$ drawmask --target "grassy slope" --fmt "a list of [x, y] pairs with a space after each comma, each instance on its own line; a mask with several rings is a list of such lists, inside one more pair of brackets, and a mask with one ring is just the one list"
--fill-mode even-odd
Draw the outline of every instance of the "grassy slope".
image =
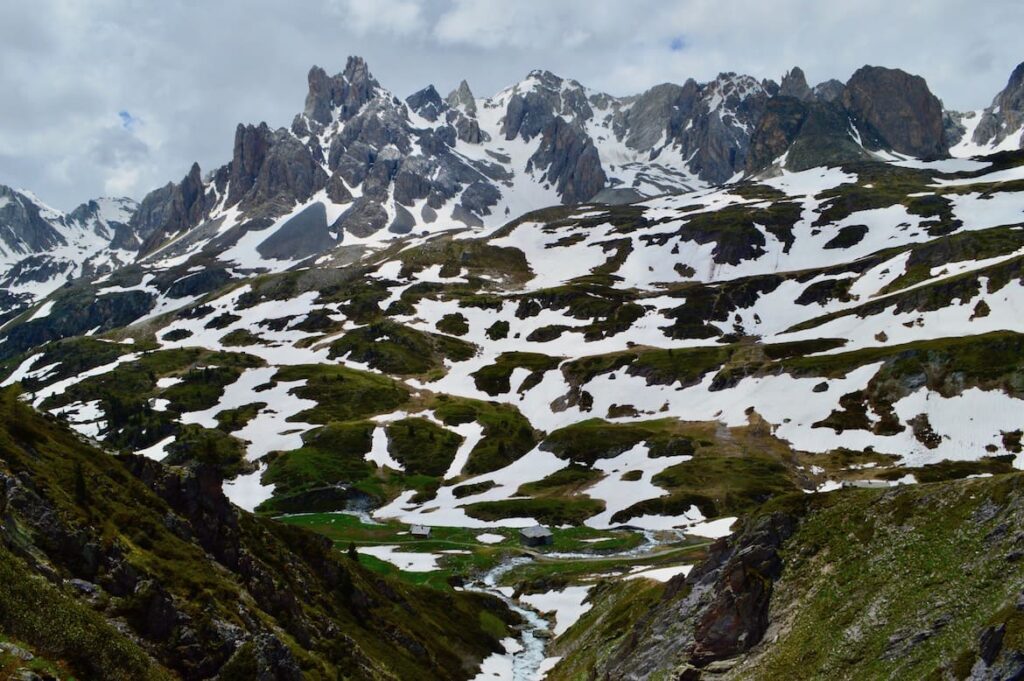
[[[498, 647], [494, 617], [504, 617], [503, 610], [487, 597], [419, 589], [375, 574], [334, 553], [308, 532], [236, 511], [238, 544], [253, 563], [238, 574], [218, 561], [179, 528], [188, 523], [128, 471], [118, 459], [89, 447], [64, 428], [30, 410], [9, 390], [0, 393], [0, 474], [9, 481], [16, 477], [31, 489], [48, 515], [42, 520], [25, 512], [24, 497], [5, 496], [4, 548], [0, 548], [0, 635], [12, 638], [81, 678], [144, 679], [172, 678], [175, 632], [168, 638], [152, 635], [152, 612], [138, 594], [123, 596], [104, 589], [95, 610], [68, 587], [38, 576], [47, 573], [64, 578], [83, 577], [103, 586], [111, 582], [104, 560], [91, 572], [73, 548], [48, 538], [39, 527], [53, 527], [120, 556], [144, 582], [165, 592], [182, 615], [199, 628], [217, 620], [245, 630], [276, 629], [308, 678], [465, 678], [479, 659]], [[124, 615], [136, 635], [147, 641], [142, 646], [111, 627], [103, 615]], [[271, 579], [273, 600], [250, 595], [253, 573], [263, 589]], [[155, 615], [157, 622], [178, 626], [180, 618]], [[55, 525], [39, 525], [50, 518]]]
[[[1024, 611], [1016, 605], [1024, 588], [1024, 563], [1021, 543], [1024, 536], [1024, 473], [1010, 473], [989, 478], [949, 481], [880, 490], [853, 489], [814, 495], [792, 495], [773, 499], [753, 515], [782, 512], [800, 519], [796, 533], [781, 546], [783, 570], [770, 595], [769, 627], [760, 643], [747, 653], [727, 661], [712, 678], [754, 680], [797, 679], [965, 679], [979, 659], [983, 631], [1004, 625], [1000, 661], [1024, 652]], [[554, 653], [564, 656], [549, 679], [601, 678], [605, 667], [620, 668], [622, 662], [609, 659], [621, 642], [631, 637], [660, 638], [641, 622], [658, 621], [658, 613], [678, 613], [679, 603], [691, 592], [691, 584], [672, 581], [666, 587], [643, 581], [600, 586], [590, 595], [594, 606], [556, 645]], [[663, 666], [649, 678], [672, 678], [685, 663], [685, 651], [676, 651], [683, 657], [658, 661]], [[643, 654], [642, 644], [630, 654]]]
[[[786, 568], [775, 590], [770, 617], [776, 624], [765, 639], [779, 638], [732, 674], [735, 678], [758, 679], [793, 678], [938, 678], [942, 669], [962, 679], [977, 655], [978, 636], [983, 627], [1004, 622], [1008, 625], [1004, 649], [1024, 650], [1024, 615], [1013, 606], [1024, 585], [1024, 563], [1014, 558], [1024, 526], [1024, 474], [1011, 474], [997, 477], [909, 487], [886, 493], [862, 490], [824, 495], [805, 501], [810, 506], [806, 519], [783, 553]], [[897, 641], [938, 629], [917, 645], [901, 646]]]

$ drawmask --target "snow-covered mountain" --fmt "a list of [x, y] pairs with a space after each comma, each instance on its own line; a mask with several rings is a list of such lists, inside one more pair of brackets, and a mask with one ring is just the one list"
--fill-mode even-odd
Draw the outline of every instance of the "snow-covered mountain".
[[6, 318], [33, 304], [67, 282], [77, 278], [101, 275], [134, 261], [139, 245], [128, 225], [137, 207], [137, 203], [128, 198], [99, 198], [80, 205], [70, 213], [64, 213], [48, 206], [30, 192], [0, 185], [0, 296], [0, 318]]
[[306, 104], [289, 129], [239, 124], [231, 162], [205, 175], [196, 164], [182, 180], [152, 191], [137, 208], [128, 199], [91, 201], [65, 216], [32, 198], [6, 190], [9, 207], [0, 213], [0, 224], [10, 240], [5, 263], [9, 314], [22, 308], [74, 276], [102, 274], [138, 254], [155, 269], [195, 257], [231, 271], [282, 271], [309, 259], [348, 259], [351, 253], [408, 234], [466, 227], [492, 229], [527, 211], [558, 204], [618, 204], [658, 195], [684, 193], [747, 177], [864, 160], [932, 159], [990, 151], [1019, 145], [1021, 68], [989, 109], [971, 115], [945, 111], [922, 79], [895, 69], [863, 67], [844, 84], [832, 79], [811, 88], [799, 67], [785, 74], [780, 84], [725, 72], [709, 83], [662, 84], [636, 96], [614, 97], [545, 71], [532, 71], [525, 79], [488, 98], [476, 98], [465, 81], [444, 99], [431, 85], [401, 101], [377, 81], [362, 58], [351, 57], [342, 72], [332, 77], [317, 66], [310, 70]]
[[956, 125], [954, 153], [961, 156], [1024, 148], [1024, 62], [1014, 69], [1005, 88], [996, 95], [990, 106], [985, 109], [963, 113], [954, 113], [950, 116]]
[[727, 72], [708, 83], [662, 84], [634, 97], [614, 97], [544, 71], [533, 71], [523, 80], [487, 99], [476, 98], [465, 81], [444, 99], [431, 85], [401, 101], [375, 79], [362, 59], [351, 57], [342, 73], [332, 76], [316, 66], [311, 70], [305, 108], [288, 129], [239, 124], [231, 162], [203, 177], [196, 166], [183, 181], [145, 197], [133, 227], [144, 237], [147, 263], [202, 254], [239, 268], [278, 271], [345, 246], [366, 246], [402, 235], [463, 227], [493, 228], [527, 211], [558, 204], [621, 203], [657, 195], [687, 192], [754, 175], [781, 164], [790, 170], [861, 160], [914, 157], [929, 160], [948, 156], [949, 140], [941, 104], [922, 79], [891, 68], [863, 67], [845, 85], [832, 80], [811, 88], [798, 68], [786, 74], [781, 85]]

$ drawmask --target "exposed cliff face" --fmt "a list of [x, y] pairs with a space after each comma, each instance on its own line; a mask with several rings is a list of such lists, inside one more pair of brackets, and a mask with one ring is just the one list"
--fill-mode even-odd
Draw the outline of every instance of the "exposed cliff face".
[[23, 195], [5, 186], [0, 186], [0, 238], [3, 242], [5, 249], [21, 254], [50, 250], [67, 243], [63, 235], [40, 215], [40, 206], [29, 200], [23, 200]]
[[715, 662], [742, 655], [759, 643], [768, 627], [768, 613], [774, 584], [784, 567], [779, 551], [797, 528], [797, 519], [786, 514], [776, 514], [759, 518], [734, 537], [716, 542], [707, 560], [692, 571], [689, 576], [672, 578], [661, 603], [634, 625], [633, 632], [609, 657], [610, 662], [602, 672], [607, 678], [626, 679], [648, 678], [660, 671], [675, 668], [682, 659], [690, 671], [677, 670], [677, 679], [700, 678], [698, 669], [707, 667]]
[[779, 96], [769, 101], [766, 111], [752, 137], [751, 150], [747, 164], [747, 172], [757, 173], [785, 155], [785, 169], [796, 172], [822, 165], [832, 166], [871, 159], [871, 155], [851, 134], [852, 127], [850, 113], [834, 102], [799, 99]]
[[171, 237], [182, 233], [198, 225], [205, 216], [208, 209], [205, 193], [205, 189], [198, 164], [194, 163], [185, 177], [178, 184], [170, 183], [161, 188], [149, 193], [140, 204], [130, 223], [131, 228], [143, 242], [140, 252], [144, 254], [152, 250]]
[[844, 107], [854, 116], [866, 139], [877, 138], [878, 142], [894, 151], [928, 160], [945, 157], [948, 153], [943, 132], [943, 116], [941, 102], [930, 92], [924, 79], [897, 69], [866, 66], [855, 72], [846, 85], [842, 99]]
[[856, 72], [845, 86], [836, 82], [824, 83], [813, 89], [807, 87], [803, 73], [797, 68], [786, 74], [777, 96], [769, 100], [753, 134], [746, 169], [750, 174], [761, 171], [786, 154], [785, 167], [793, 172], [823, 165], [834, 165], [871, 159], [870, 151], [889, 150], [926, 159], [947, 157], [951, 135], [947, 129], [948, 121], [939, 101], [928, 89], [924, 80], [895, 69], [864, 67]]
[[546, 168], [545, 178], [556, 186], [566, 203], [581, 203], [591, 198], [604, 187], [607, 179], [601, 165], [598, 152], [592, 141], [579, 130], [558, 117], [550, 121], [543, 130], [541, 144], [530, 160], [530, 164], [540, 169]]

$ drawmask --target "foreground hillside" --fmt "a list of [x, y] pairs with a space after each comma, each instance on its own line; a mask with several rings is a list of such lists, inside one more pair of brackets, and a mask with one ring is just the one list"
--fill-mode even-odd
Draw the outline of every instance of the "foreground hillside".
[[485, 595], [449, 593], [407, 585], [375, 574], [331, 549], [331, 543], [305, 531], [254, 517], [231, 506], [220, 492], [218, 475], [208, 467], [169, 468], [137, 457], [115, 457], [86, 444], [62, 426], [31, 411], [11, 389], [0, 392], [0, 508], [4, 517], [0, 532], [0, 667], [7, 675], [22, 665], [62, 679], [300, 679], [465, 679], [495, 649], [516, 619], [498, 600]]

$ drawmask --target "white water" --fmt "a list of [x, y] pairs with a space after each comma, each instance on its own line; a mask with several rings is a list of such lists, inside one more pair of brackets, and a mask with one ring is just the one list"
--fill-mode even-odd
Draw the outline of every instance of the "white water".
[[[545, 659], [546, 640], [551, 624], [535, 611], [521, 606], [498, 587], [498, 583], [503, 575], [514, 568], [532, 561], [529, 557], [516, 557], [508, 560], [487, 572], [479, 582], [467, 585], [466, 589], [487, 593], [498, 597], [513, 611], [522, 617], [524, 623], [520, 629], [520, 648], [514, 652], [494, 655], [512, 658], [511, 675], [507, 681], [537, 681], [543, 677], [540, 673], [541, 666]], [[489, 679], [505, 681], [505, 678], [488, 676]]]
[[[519, 645], [504, 653], [496, 653], [486, 660], [489, 673], [477, 675], [475, 681], [542, 681], [558, 659], [546, 657], [546, 643], [552, 635], [553, 624], [531, 607], [522, 604], [511, 598], [511, 588], [498, 586], [502, 577], [515, 568], [532, 562], [532, 557], [520, 556], [506, 560], [483, 575], [479, 581], [467, 584], [466, 589], [490, 594], [500, 599], [512, 610], [523, 618], [524, 623], [520, 628]], [[619, 552], [599, 554], [603, 558], [626, 558], [640, 556], [651, 552], [670, 539], [660, 538], [653, 531], [643, 531], [644, 542], [634, 548]], [[596, 557], [594, 553], [546, 552], [545, 557], [565, 559], [579, 558], [584, 559]], [[682, 532], [671, 533], [678, 539], [682, 538]]]

